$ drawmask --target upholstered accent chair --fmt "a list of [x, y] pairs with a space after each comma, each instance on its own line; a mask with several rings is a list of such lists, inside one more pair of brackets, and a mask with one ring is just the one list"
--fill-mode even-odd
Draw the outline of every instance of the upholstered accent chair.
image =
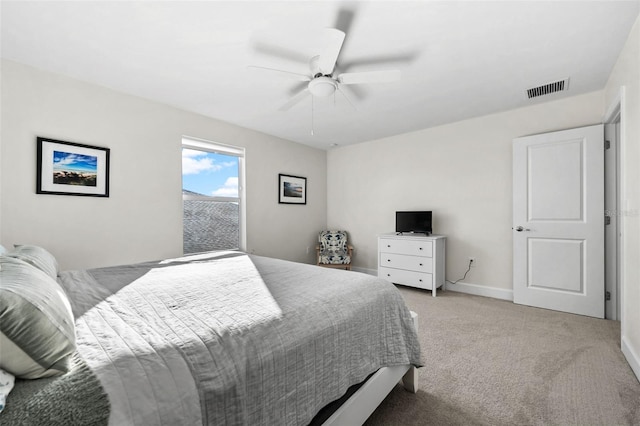
[[348, 237], [346, 231], [342, 231], [324, 230], [319, 233], [318, 242], [320, 243], [316, 246], [317, 256], [317, 265], [325, 267], [338, 268], [347, 270], [351, 270], [351, 262], [353, 247], [348, 244]]

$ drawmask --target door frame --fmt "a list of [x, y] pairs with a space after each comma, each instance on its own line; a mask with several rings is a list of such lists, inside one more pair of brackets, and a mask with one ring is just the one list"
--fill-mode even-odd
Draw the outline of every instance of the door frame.
[[619, 228], [618, 224], [620, 220], [620, 198], [618, 170], [620, 161], [619, 154], [619, 113], [613, 117], [613, 122], [604, 124], [604, 133], [606, 146], [604, 155], [605, 193], [605, 218], [610, 221], [604, 226], [605, 236], [605, 292], [609, 299], [605, 298], [605, 318], [611, 320], [620, 320], [619, 308], [620, 304], [620, 288], [618, 278], [619, 273], [618, 254], [620, 247]]
[[[616, 249], [614, 253], [610, 251], [604, 253], [606, 257], [605, 267], [610, 268], [615, 268], [615, 283], [606, 285], [607, 290], [611, 284], [616, 286], [616, 315], [612, 318], [607, 312], [606, 319], [621, 320], [621, 345], [624, 338], [624, 284], [625, 258], [624, 253], [625, 203], [623, 199], [625, 192], [624, 169], [625, 147], [625, 134], [624, 130], [625, 116], [625, 88], [623, 85], [616, 96], [612, 101], [603, 117], [605, 127], [617, 124], [616, 141], [611, 141], [612, 144], [616, 144], [616, 165], [615, 170], [605, 170], [606, 175], [617, 182], [617, 189], [605, 188], [605, 190], [617, 190], [616, 204], [613, 213], [617, 223], [617, 230]], [[604, 276], [609, 276], [610, 271], [606, 270]], [[610, 233], [615, 230], [605, 230]]]

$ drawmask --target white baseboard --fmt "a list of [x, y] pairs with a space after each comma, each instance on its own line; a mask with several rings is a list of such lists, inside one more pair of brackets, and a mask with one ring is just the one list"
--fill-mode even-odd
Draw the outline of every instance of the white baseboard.
[[629, 344], [626, 338], [622, 336], [621, 348], [624, 355], [634, 373], [640, 382], [640, 358], [638, 355]]
[[[456, 284], [452, 284], [447, 281], [445, 288], [447, 290], [469, 294], [495, 298], [504, 300], [513, 301], [513, 290], [510, 290], [468, 283], [460, 282]], [[352, 267], [353, 271], [365, 273], [373, 276], [377, 276], [377, 269], [371, 269], [359, 267]]]
[[511, 301], [513, 301], [513, 290], [491, 287], [468, 283], [461, 282], [454, 284], [447, 282], [445, 288], [448, 291], [452, 291], [482, 296]]

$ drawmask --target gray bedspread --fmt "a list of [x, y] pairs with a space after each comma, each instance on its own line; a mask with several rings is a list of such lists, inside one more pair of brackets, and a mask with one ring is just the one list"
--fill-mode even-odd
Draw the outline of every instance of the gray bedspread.
[[93, 426], [107, 426], [109, 419], [110, 409], [108, 397], [105, 393], [98, 379], [76, 351], [71, 358], [69, 371], [61, 376], [43, 378], [35, 380], [23, 379], [16, 379], [15, 386], [9, 395], [8, 404], [0, 414], [0, 426], [68, 426], [72, 425]]
[[161, 425], [306, 425], [323, 406], [340, 397], [348, 388], [383, 366], [405, 364], [421, 365], [420, 350], [410, 314], [396, 288], [388, 282], [360, 273], [341, 271], [233, 252], [214, 252], [159, 262], [61, 273], [60, 281], [70, 297], [77, 322], [78, 351], [97, 376], [109, 396], [111, 407], [110, 425]]

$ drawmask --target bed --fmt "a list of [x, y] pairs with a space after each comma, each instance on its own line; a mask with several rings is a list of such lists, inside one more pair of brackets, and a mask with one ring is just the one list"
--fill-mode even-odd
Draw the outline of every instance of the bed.
[[[36, 250], [42, 260], [27, 249], [21, 255], [0, 255], [3, 296], [18, 294], [20, 281], [46, 281], [43, 275], [54, 276], [65, 294], [50, 294], [68, 300], [75, 340], [51, 371], [36, 379], [17, 379], [0, 419], [0, 423], [15, 424], [206, 425], [256, 425], [361, 424], [402, 378], [407, 389], [416, 392], [417, 370], [421, 363], [415, 316], [407, 308], [397, 288], [385, 281], [360, 273], [340, 271], [232, 251], [218, 251], [153, 262], [96, 269], [58, 272], [54, 258]], [[8, 319], [0, 317], [1, 336], [18, 333], [8, 329]], [[0, 368], [9, 371], [6, 350], [0, 347]], [[30, 269], [26, 278], [21, 278], [26, 264]]]

